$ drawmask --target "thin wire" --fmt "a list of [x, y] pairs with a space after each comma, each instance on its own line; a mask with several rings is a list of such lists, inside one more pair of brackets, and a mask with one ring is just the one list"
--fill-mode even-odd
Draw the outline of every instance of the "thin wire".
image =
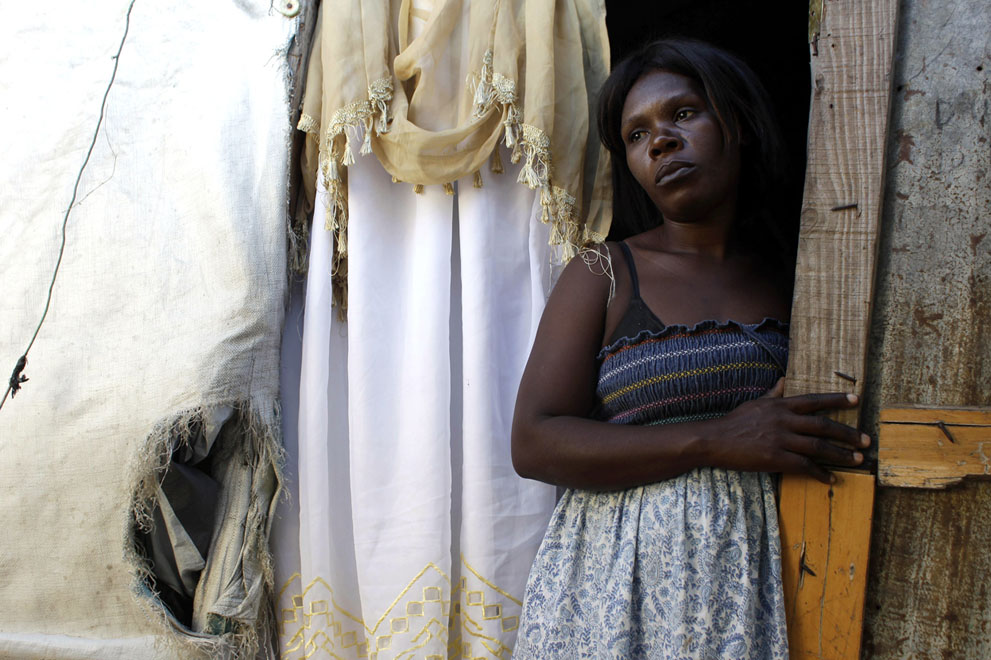
[[42, 316], [27, 347], [17, 362], [0, 405], [1, 410], [14, 386], [20, 384], [20, 373], [26, 365], [27, 355], [31, 349], [46, 319], [50, 306], [55, 285], [65, 250], [67, 223], [77, 196], [82, 176], [96, 144], [104, 116], [107, 99], [117, 74], [120, 56], [128, 33], [131, 13], [136, 0], [131, 0], [126, 15], [124, 32], [114, 59], [114, 64], [111, 77], [101, 101], [99, 116], [92, 140], [74, 184], [72, 195], [64, 216], [61, 228], [61, 243], [51, 282], [48, 291], [46, 302]]

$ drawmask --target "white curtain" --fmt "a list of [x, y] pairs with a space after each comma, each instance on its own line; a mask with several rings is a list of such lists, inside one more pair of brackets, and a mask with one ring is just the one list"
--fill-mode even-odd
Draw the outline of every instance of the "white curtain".
[[[550, 282], [547, 227], [540, 222], [539, 196], [516, 182], [515, 168], [486, 177], [483, 188], [475, 188], [470, 177], [459, 182], [454, 197], [435, 186], [415, 195], [409, 185], [395, 184], [372, 156], [361, 158], [349, 170], [349, 311], [346, 325], [330, 306], [330, 234], [316, 229], [312, 238], [302, 346], [298, 452], [299, 571], [287, 577], [286, 538], [279, 539], [281, 648], [283, 657], [360, 657], [509, 658], [514, 642], [526, 576], [554, 504], [554, 488], [519, 478], [510, 465], [510, 426], [517, 387]], [[320, 194], [315, 217], [322, 217]]]

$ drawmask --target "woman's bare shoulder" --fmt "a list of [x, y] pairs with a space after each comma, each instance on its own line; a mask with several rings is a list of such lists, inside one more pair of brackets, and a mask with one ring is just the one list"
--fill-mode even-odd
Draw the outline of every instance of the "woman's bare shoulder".
[[551, 294], [551, 300], [566, 294], [570, 300], [576, 296], [587, 304], [600, 302], [603, 310], [615, 292], [614, 256], [618, 251], [614, 243], [597, 243], [582, 247], [565, 267]]

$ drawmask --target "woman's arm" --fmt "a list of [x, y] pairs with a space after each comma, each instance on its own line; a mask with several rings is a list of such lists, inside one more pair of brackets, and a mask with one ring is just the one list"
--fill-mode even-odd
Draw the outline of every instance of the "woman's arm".
[[594, 406], [598, 366], [596, 358], [604, 333], [609, 280], [607, 276], [593, 274], [581, 259], [574, 259], [566, 268], [548, 300], [519, 389], [512, 431], [513, 464], [521, 476], [563, 486], [591, 489], [618, 489], [655, 482], [704, 466], [753, 471], [804, 472], [828, 483], [832, 476], [817, 463], [823, 461], [838, 465], [858, 465], [863, 458], [851, 448], [867, 446], [867, 438], [854, 429], [815, 414], [819, 411], [855, 407], [858, 401], [851, 395], [832, 393], [783, 398], [781, 381], [767, 396], [745, 403], [720, 419], [650, 427], [611, 424], [587, 418]]

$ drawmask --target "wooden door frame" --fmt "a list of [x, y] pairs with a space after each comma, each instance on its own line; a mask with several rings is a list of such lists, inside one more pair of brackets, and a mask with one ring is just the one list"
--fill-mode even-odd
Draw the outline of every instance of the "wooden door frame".
[[[809, 34], [813, 83], [810, 113], [808, 154], [791, 325], [791, 351], [786, 383], [787, 395], [848, 390], [862, 396], [882, 204], [893, 60], [899, 0], [811, 0]], [[808, 478], [788, 475], [782, 478], [780, 498], [783, 579], [788, 619], [791, 658], [859, 659], [875, 480], [871, 472], [837, 472], [838, 482], [829, 487]], [[839, 421], [857, 426], [859, 411], [845, 411], [832, 416]]]

